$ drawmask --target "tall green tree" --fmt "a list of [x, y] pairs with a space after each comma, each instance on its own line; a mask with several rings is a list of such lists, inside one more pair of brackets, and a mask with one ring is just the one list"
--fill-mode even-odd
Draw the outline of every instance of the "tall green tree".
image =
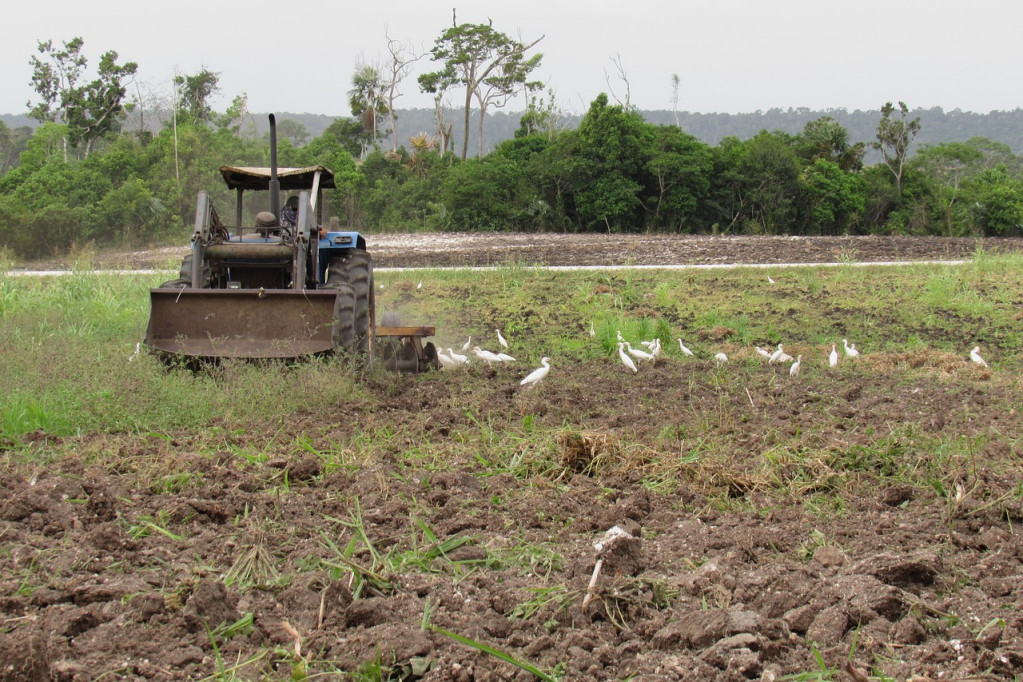
[[901, 196], [903, 189], [904, 170], [909, 156], [909, 146], [920, 130], [920, 118], [908, 119], [909, 109], [901, 100], [898, 104], [898, 115], [894, 115], [896, 110], [891, 102], [887, 102], [881, 109], [881, 118], [878, 124], [876, 133], [877, 141], [871, 145], [882, 154], [883, 161], [894, 177], [897, 193]]
[[576, 210], [583, 225], [590, 229], [602, 225], [609, 231], [635, 231], [642, 225], [642, 205], [641, 196], [646, 178], [644, 164], [651, 147], [652, 128], [644, 122], [638, 113], [621, 105], [609, 105], [607, 95], [601, 92], [591, 104], [578, 129], [579, 141], [577, 150], [579, 160], [573, 180]]
[[94, 142], [107, 133], [118, 129], [128, 85], [137, 73], [136, 62], [117, 63], [118, 55], [114, 50], [101, 55], [94, 81], [82, 82], [89, 62], [82, 52], [84, 41], [79, 36], [63, 44], [63, 49], [55, 48], [52, 41], [38, 41], [38, 55], [29, 59], [33, 70], [31, 84], [41, 100], [33, 106], [29, 101], [30, 116], [41, 122], [55, 122], [65, 125], [67, 134], [64, 143], [64, 158], [68, 158], [69, 148], [82, 150], [82, 156], [88, 156]]
[[210, 71], [204, 67], [197, 73], [193, 75], [181, 75], [175, 76], [174, 81], [177, 93], [177, 104], [180, 115], [180, 120], [191, 125], [208, 125], [212, 120], [215, 113], [211, 101], [213, 97], [220, 92], [218, 73]]
[[509, 96], [521, 88], [539, 88], [542, 84], [527, 81], [530, 74], [539, 64], [542, 54], [527, 58], [525, 53], [542, 40], [543, 36], [528, 44], [509, 38], [506, 34], [495, 30], [491, 24], [457, 24], [453, 17], [453, 25], [437, 38], [431, 52], [432, 60], [444, 64], [441, 70], [420, 75], [418, 81], [421, 91], [436, 94], [457, 86], [465, 87], [464, 120], [461, 160], [466, 160], [473, 98], [477, 99], [481, 106], [480, 117], [481, 128], [487, 106], [498, 98]]

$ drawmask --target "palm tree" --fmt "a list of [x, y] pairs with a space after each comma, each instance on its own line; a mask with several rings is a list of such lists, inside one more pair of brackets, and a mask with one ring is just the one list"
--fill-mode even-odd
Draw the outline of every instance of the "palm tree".
[[353, 88], [348, 91], [349, 102], [353, 116], [359, 118], [366, 129], [371, 132], [373, 144], [375, 145], [378, 137], [378, 120], [380, 116], [387, 113], [386, 104], [383, 97], [386, 86], [377, 68], [370, 65], [363, 65], [358, 67], [352, 77]]

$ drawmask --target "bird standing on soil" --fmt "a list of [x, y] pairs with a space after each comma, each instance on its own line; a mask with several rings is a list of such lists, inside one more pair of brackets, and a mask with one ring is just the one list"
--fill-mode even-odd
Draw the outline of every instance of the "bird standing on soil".
[[503, 335], [499, 329], [496, 330], [498, 341], [502, 348], [508, 349], [508, 343]]
[[448, 347], [447, 350], [448, 356], [457, 364], [469, 364], [469, 359], [467, 356], [454, 352], [452, 348]]
[[769, 364], [789, 362], [793, 361], [793, 357], [784, 352], [782, 344], [778, 344], [777, 349], [771, 356], [769, 360]]
[[503, 352], [500, 352], [496, 354], [497, 359], [501, 362], [507, 363], [511, 362], [515, 362], [516, 360], [515, 358]]
[[591, 321], [589, 332], [590, 338], [595, 337], [596, 334], [593, 322]]
[[714, 357], [715, 360], [720, 363], [727, 363], [728, 359], [725, 353], [719, 351]]
[[801, 366], [801, 355], [798, 355], [796, 362], [794, 362], [790, 368], [790, 376], [795, 376], [799, 373]]
[[550, 368], [548, 356], [541, 359], [541, 367], [534, 370], [528, 375], [520, 381], [520, 385], [525, 386], [533, 386], [539, 383], [548, 373]]
[[987, 367], [988, 366], [985, 360], [981, 357], [979, 352], [980, 350], [979, 346], [975, 346], [970, 352], [970, 357], [973, 362], [983, 367]]
[[634, 349], [629, 342], [625, 342], [625, 345], [628, 352], [634, 357], [641, 360], [653, 360], [654, 356], [644, 351], [638, 349]]
[[758, 346], [755, 346], [755, 351], [761, 356], [769, 361], [771, 361], [772, 353]]
[[855, 348], [855, 344], [848, 344], [847, 339], [843, 339], [843, 342], [845, 353], [848, 357], [856, 357], [859, 355], [859, 351]]
[[469, 336], [467, 340], [463, 345], [461, 350], [464, 353], [469, 351], [471, 347], [471, 336]]
[[475, 346], [472, 351], [477, 357], [485, 362], [489, 365], [495, 362], [502, 362], [498, 355], [492, 352], [481, 349], [479, 346]]
[[447, 355], [442, 351], [437, 351], [437, 357], [441, 364], [441, 368], [446, 370], [448, 369], [452, 369], [457, 366], [457, 362]]
[[834, 367], [838, 365], [839, 356], [836, 349], [837, 344], [833, 344], [833, 347], [829, 355], [828, 361], [830, 367]]
[[625, 351], [625, 342], [618, 342], [618, 350], [619, 356], [623, 364], [634, 373], [638, 372], [638, 369], [632, 358], [627, 355]]
[[678, 339], [680, 349], [683, 354], [687, 356], [694, 356], [694, 353], [684, 345], [681, 339]]

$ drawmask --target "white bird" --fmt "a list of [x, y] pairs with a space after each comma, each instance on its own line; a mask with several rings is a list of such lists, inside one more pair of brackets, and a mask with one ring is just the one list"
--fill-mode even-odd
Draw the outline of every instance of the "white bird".
[[448, 356], [457, 364], [466, 364], [470, 362], [469, 358], [465, 355], [460, 354], [456, 353], [450, 346], [447, 350]]
[[524, 386], [528, 385], [530, 386], [538, 384], [548, 373], [550, 368], [548, 356], [541, 359], [541, 367], [534, 370], [528, 375], [520, 381], [520, 385]]
[[625, 344], [622, 342], [618, 342], [618, 350], [621, 361], [626, 367], [635, 373], [639, 371], [638, 370], [632, 358], [627, 355], [625, 351]]
[[501, 362], [515, 362], [516, 360], [515, 358], [505, 353], [501, 352], [496, 354], [497, 359]]
[[141, 343], [137, 341], [134, 352], [127, 361], [132, 362], [138, 357], [140, 353]]
[[970, 352], [970, 357], [973, 362], [984, 367], [988, 366], [985, 360], [980, 356], [979, 351], [980, 350], [979, 346], [975, 346]]
[[471, 335], [463, 345], [461, 349], [463, 353], [467, 352], [470, 350], [471, 346]]
[[779, 361], [780, 358], [785, 354], [783, 350], [782, 344], [778, 344], [777, 349], [773, 352], [769, 358], [769, 365]]
[[650, 349], [650, 353], [655, 359], [661, 354], [662, 350], [661, 344], [659, 339], [655, 339], [653, 344]]
[[418, 283], [417, 287], [417, 291], [419, 291], [422, 289], [423, 283], [421, 279]]
[[624, 339], [620, 331], [621, 330], [617, 330], [617, 341], [620, 342], [624, 342]]
[[443, 351], [438, 351], [437, 356], [441, 364], [442, 369], [452, 369], [457, 366], [456, 361], [444, 354]]
[[760, 346], [754, 346], [757, 353], [766, 359], [770, 360], [772, 356], [772, 353], [766, 350], [759, 347]]
[[681, 339], [678, 339], [680, 349], [683, 354], [687, 356], [694, 356], [694, 353], [684, 345]]
[[829, 355], [829, 366], [833, 367], [837, 366], [839, 358], [839, 354], [837, 353], [836, 346], [838, 344], [833, 344], [833, 348]]
[[380, 290], [384, 290], [385, 287], [383, 283], [381, 283], [379, 287]]
[[625, 345], [628, 352], [634, 357], [641, 360], [653, 360], [654, 356], [644, 351], [637, 349], [633, 348], [630, 343], [626, 342], [625, 341]]
[[506, 349], [508, 348], [508, 344], [505, 338], [499, 329], [496, 330], [498, 341], [501, 346]]
[[769, 283], [771, 284], [775, 284], [775, 281], [768, 273], [767, 278]]
[[801, 366], [801, 355], [798, 355], [796, 362], [791, 365], [790, 370], [790, 376], [795, 376], [799, 373]]
[[592, 321], [591, 320], [591, 325], [589, 331], [590, 338], [591, 337], [595, 337], [595, 329]]
[[715, 360], [720, 363], [724, 363], [728, 361], [726, 354], [722, 352], [718, 352], [714, 357]]
[[475, 346], [472, 351], [477, 357], [485, 362], [489, 365], [495, 362], [501, 362], [501, 361], [497, 354], [480, 348], [479, 346]]
[[844, 350], [846, 355], [850, 357], [855, 357], [859, 355], [859, 351], [855, 348], [855, 344], [848, 344], [847, 339], [843, 339]]

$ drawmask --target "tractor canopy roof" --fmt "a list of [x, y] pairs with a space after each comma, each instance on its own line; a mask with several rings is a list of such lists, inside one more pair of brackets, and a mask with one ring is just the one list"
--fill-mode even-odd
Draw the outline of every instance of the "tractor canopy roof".
[[[312, 166], [303, 168], [278, 168], [278, 179], [281, 190], [288, 191], [312, 189], [315, 173], [320, 172], [319, 188], [336, 188], [334, 176], [332, 171], [323, 166]], [[271, 177], [271, 169], [263, 167], [243, 167], [221, 166], [220, 171], [229, 189], [258, 190], [268, 190]]]

